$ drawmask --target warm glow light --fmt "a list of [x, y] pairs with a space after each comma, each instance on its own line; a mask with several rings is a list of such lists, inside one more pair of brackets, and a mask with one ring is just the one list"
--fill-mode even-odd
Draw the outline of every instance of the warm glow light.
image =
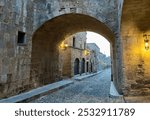
[[145, 45], [145, 49], [148, 50], [149, 50], [149, 39], [148, 38], [150, 35], [145, 34], [142, 36], [146, 38], [144, 39]]
[[67, 49], [68, 45], [68, 44], [64, 44], [64, 45]]
[[86, 56], [90, 54], [90, 51], [86, 49], [85, 51], [84, 49], [84, 55]]
[[63, 41], [59, 47], [63, 50], [65, 50], [68, 46], [68, 44], [65, 44]]
[[145, 44], [145, 49], [148, 50], [149, 48], [149, 43], [147, 41]]

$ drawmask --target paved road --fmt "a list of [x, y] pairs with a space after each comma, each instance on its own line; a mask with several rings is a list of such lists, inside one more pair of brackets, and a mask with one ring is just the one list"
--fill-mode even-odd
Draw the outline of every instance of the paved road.
[[110, 82], [110, 78], [111, 70], [110, 69], [106, 69], [101, 73], [92, 77], [86, 79], [82, 81], [77, 81], [73, 84], [48, 95], [42, 97], [31, 102], [36, 103], [93, 103], [110, 102], [123, 102], [123, 99], [119, 98], [109, 98], [109, 93], [111, 81]]

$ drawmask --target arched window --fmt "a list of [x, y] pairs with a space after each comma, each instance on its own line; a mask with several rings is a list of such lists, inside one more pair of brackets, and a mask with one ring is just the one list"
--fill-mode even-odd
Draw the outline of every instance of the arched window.
[[79, 59], [77, 57], [74, 62], [74, 75], [80, 74], [79, 73]]
[[73, 47], [75, 47], [76, 41], [75, 43], [76, 40], [74, 36], [73, 39]]
[[81, 62], [81, 73], [85, 73], [85, 59], [83, 58]]

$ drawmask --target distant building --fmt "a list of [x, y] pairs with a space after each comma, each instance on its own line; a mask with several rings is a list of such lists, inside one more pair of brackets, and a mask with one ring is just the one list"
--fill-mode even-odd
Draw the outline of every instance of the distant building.
[[94, 43], [86, 43], [86, 32], [82, 32], [72, 35], [64, 40], [60, 45], [59, 48], [59, 73], [62, 79], [67, 78], [69, 78], [77, 75], [88, 74], [90, 73], [99, 71], [105, 68], [107, 65], [105, 59], [106, 61], [106, 55], [100, 53], [100, 48]]
[[110, 56], [107, 57], [106, 55], [100, 52], [99, 51], [98, 57], [99, 65], [100, 65], [99, 69], [101, 70], [106, 68], [111, 67], [111, 60]]
[[99, 69], [100, 65], [98, 59], [99, 61], [98, 57], [100, 49], [95, 43], [87, 43], [87, 49], [89, 49], [91, 54], [90, 57], [91, 55], [90, 59], [91, 58], [90, 60], [91, 66], [92, 71], [96, 72], [100, 70]]
[[92, 51], [87, 49], [86, 36], [86, 32], [81, 32], [79, 33], [78, 33], [69, 37], [61, 43], [59, 51], [59, 70], [62, 77], [63, 78], [72, 77], [76, 75], [80, 75], [89, 73], [98, 71], [96, 70], [94, 65], [95, 65], [96, 60], [94, 60], [95, 56], [95, 53]]
[[107, 57], [106, 55], [100, 52], [100, 48], [94, 43], [87, 43], [87, 48], [95, 55], [91, 57], [91, 61], [92, 61], [95, 67], [95, 71], [99, 71], [109, 67], [111, 67], [111, 60], [110, 56]]

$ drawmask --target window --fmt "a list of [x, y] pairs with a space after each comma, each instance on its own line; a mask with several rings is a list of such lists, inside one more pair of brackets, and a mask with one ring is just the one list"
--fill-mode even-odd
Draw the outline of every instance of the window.
[[79, 65], [80, 61], [77, 57], [74, 62], [74, 75], [80, 74], [79, 73], [80, 66]]
[[3, 12], [3, 8], [0, 4], [0, 14], [4, 13]]
[[75, 47], [75, 37], [73, 37], [73, 47]]
[[51, 12], [51, 4], [49, 3], [47, 4], [48, 14], [52, 13]]
[[20, 31], [18, 31], [18, 39], [17, 43], [20, 44], [25, 44], [25, 33]]

